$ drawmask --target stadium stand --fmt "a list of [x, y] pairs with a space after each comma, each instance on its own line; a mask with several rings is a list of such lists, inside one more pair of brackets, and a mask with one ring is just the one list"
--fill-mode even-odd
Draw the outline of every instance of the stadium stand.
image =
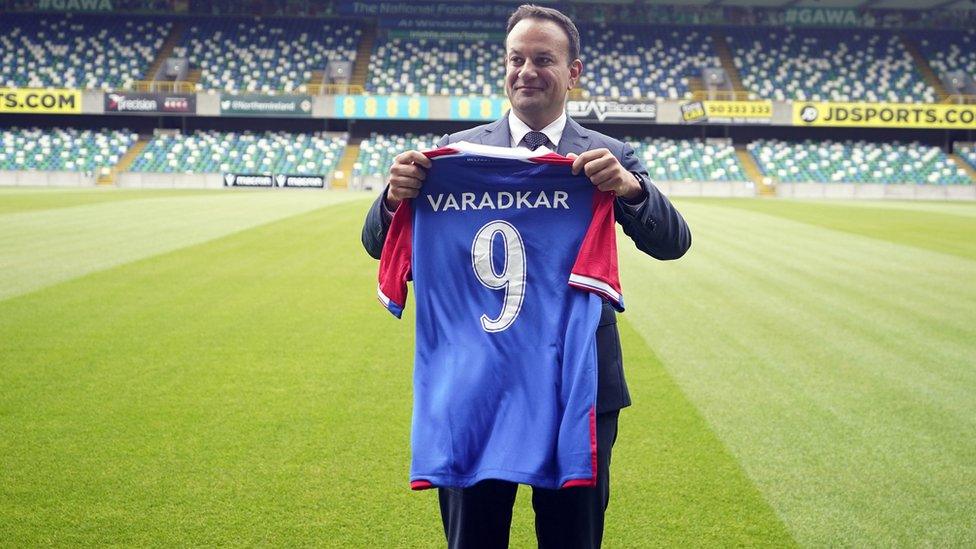
[[967, 163], [976, 171], [976, 144], [972, 143], [957, 143], [954, 149], [957, 155]]
[[[701, 68], [721, 65], [711, 46], [712, 38], [700, 29], [677, 27], [635, 27], [624, 25], [591, 25], [580, 28], [583, 47], [584, 71], [581, 79], [582, 95], [588, 97], [670, 98], [675, 99], [690, 97], [689, 78], [698, 76]], [[377, 42], [371, 58], [367, 91], [380, 94], [397, 93], [428, 95], [504, 95], [504, 45], [498, 40], [482, 40], [461, 43], [442, 39], [412, 39], [388, 38]]]
[[964, 71], [972, 77], [976, 79], [976, 30], [971, 29], [967, 31], [955, 31], [951, 30], [937, 31], [916, 31], [919, 47], [923, 54], [928, 60], [931, 67], [938, 73], [959, 70]]
[[301, 91], [301, 87], [311, 79], [314, 71], [324, 71], [329, 60], [355, 62], [358, 41], [362, 31], [354, 23], [343, 21], [251, 18], [198, 19], [188, 23], [180, 43], [174, 50], [175, 55], [187, 58], [192, 69], [201, 70], [200, 79], [196, 86], [197, 91], [208, 90], [267, 92], [274, 91]]
[[966, 172], [953, 163], [941, 149], [916, 142], [906, 143], [873, 143], [862, 141], [825, 142], [804, 141], [796, 144], [779, 140], [757, 140], [747, 146], [764, 175], [784, 183], [829, 182], [897, 184], [907, 183], [937, 185], [973, 183]]
[[424, 150], [431, 149], [441, 136], [433, 134], [416, 135], [409, 133], [402, 135], [379, 134], [374, 132], [360, 143], [360, 152], [359, 157], [353, 168], [353, 177], [376, 176], [385, 177], [396, 154], [408, 150]]
[[110, 168], [116, 164], [122, 156], [138, 139], [138, 135], [124, 130], [120, 131], [104, 130], [97, 131], [68, 128], [45, 129], [33, 128], [11, 128], [0, 131], [0, 170], [11, 170], [65, 171], [98, 173], [104, 168]]
[[581, 27], [582, 53], [584, 71], [580, 81], [584, 97], [658, 98], [678, 99], [690, 97], [689, 78], [700, 76], [701, 68], [721, 66], [712, 46], [712, 37], [701, 28], [660, 26], [646, 27], [602, 24]]
[[45, 87], [103, 89], [124, 89], [142, 78], [171, 30], [171, 22], [158, 18], [124, 18], [63, 15], [38, 15], [5, 14], [0, 20], [0, 85], [12, 87]]
[[626, 139], [644, 164], [653, 180], [660, 181], [722, 181], [727, 182], [748, 180], [736, 156], [735, 149], [731, 143], [722, 143], [662, 138], [647, 138], [642, 140]]
[[497, 40], [480, 40], [462, 43], [445, 40], [387, 38], [378, 40], [372, 53], [366, 89], [370, 92], [380, 94], [398, 93], [416, 95], [504, 95], [504, 46]]
[[759, 97], [784, 100], [903, 102], [936, 102], [936, 93], [918, 71], [911, 56], [895, 33], [888, 31], [821, 29], [728, 28], [725, 32], [744, 86]]
[[274, 173], [316, 175], [329, 175], [333, 170], [346, 144], [346, 137], [337, 138], [324, 133], [306, 134], [294, 134], [282, 132], [238, 133], [211, 131], [202, 131], [191, 134], [161, 134], [154, 137], [132, 164], [131, 172], [181, 173]]

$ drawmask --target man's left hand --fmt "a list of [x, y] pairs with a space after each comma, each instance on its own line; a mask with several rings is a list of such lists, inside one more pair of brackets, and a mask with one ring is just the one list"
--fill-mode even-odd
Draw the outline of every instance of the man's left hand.
[[635, 200], [642, 195], [643, 189], [634, 174], [626, 170], [609, 150], [605, 148], [588, 150], [579, 156], [570, 153], [569, 157], [574, 159], [572, 166], [572, 172], [575, 176], [582, 171], [600, 191], [608, 191], [625, 200]]

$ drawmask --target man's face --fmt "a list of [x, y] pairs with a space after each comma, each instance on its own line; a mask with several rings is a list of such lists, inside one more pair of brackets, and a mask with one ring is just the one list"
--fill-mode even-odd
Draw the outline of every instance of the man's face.
[[506, 68], [505, 89], [514, 111], [527, 122], [551, 122], [564, 110], [567, 90], [574, 86], [579, 77], [582, 67], [580, 60], [568, 60], [569, 38], [560, 26], [553, 21], [527, 18], [520, 21], [513, 27], [506, 40]]

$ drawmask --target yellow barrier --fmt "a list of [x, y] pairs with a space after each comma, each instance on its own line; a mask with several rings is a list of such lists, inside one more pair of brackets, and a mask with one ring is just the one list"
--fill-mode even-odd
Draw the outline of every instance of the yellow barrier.
[[700, 90], [693, 93], [693, 100], [700, 101], [755, 101], [760, 99], [753, 92], [745, 91], [723, 90]]
[[184, 81], [138, 81], [133, 84], [133, 91], [146, 92], [190, 93], [195, 93], [195, 84]]
[[[346, 84], [308, 84], [303, 86], [309, 95], [363, 95], [365, 92], [364, 87], [360, 85]], [[302, 92], [301, 87], [297, 91]]]
[[0, 88], [0, 113], [68, 114], [80, 114], [82, 110], [82, 94], [81, 90], [58, 89]]
[[942, 101], [943, 103], [958, 104], [976, 104], [976, 95], [968, 95], [955, 94], [951, 95], [944, 96]]

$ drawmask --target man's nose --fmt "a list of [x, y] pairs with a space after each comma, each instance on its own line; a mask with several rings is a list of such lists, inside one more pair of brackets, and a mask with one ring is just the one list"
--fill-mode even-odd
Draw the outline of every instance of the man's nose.
[[531, 61], [526, 60], [522, 66], [520, 70], [520, 76], [523, 80], [536, 78], [538, 75], [537, 69]]

